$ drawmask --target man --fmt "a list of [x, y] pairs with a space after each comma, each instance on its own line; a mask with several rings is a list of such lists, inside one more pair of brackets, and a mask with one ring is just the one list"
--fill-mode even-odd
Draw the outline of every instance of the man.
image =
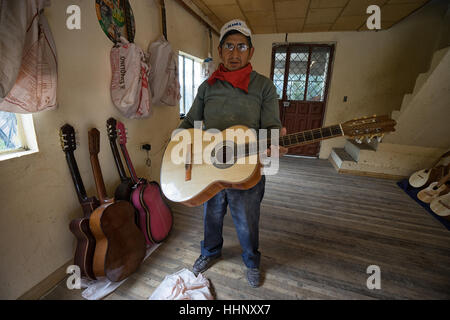
[[[186, 117], [180, 125], [180, 128], [192, 128], [195, 121], [203, 121], [205, 130], [214, 128], [222, 131], [234, 125], [243, 125], [256, 130], [261, 129], [281, 129], [276, 89], [271, 80], [253, 71], [250, 62], [254, 52], [251, 40], [251, 31], [242, 20], [232, 20], [225, 24], [221, 30], [218, 51], [220, 57], [223, 62], [208, 80], [202, 83], [192, 106]], [[260, 283], [260, 254], [258, 250], [260, 205], [263, 198], [265, 185], [265, 176], [263, 175], [260, 181], [253, 187], [247, 190], [227, 189], [221, 191], [204, 204], [204, 239], [201, 243], [201, 256], [194, 262], [193, 269], [195, 275], [209, 268], [217, 258], [221, 257], [223, 220], [229, 206], [243, 252], [242, 257], [247, 269], [246, 276], [251, 287], [258, 287]], [[285, 154], [287, 149], [280, 147], [279, 154]], [[282, 128], [281, 135], [286, 134], [286, 129]]]

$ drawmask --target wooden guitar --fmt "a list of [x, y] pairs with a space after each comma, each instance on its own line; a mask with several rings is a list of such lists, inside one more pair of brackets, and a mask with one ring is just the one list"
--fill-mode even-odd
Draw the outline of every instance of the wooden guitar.
[[438, 181], [433, 182], [426, 188], [417, 193], [417, 198], [423, 202], [427, 203], [431, 203], [434, 199], [442, 195], [447, 194], [450, 190], [450, 171], [448, 174], [443, 177]]
[[92, 266], [95, 247], [95, 239], [90, 230], [89, 225], [89, 219], [91, 214], [100, 204], [96, 197], [87, 197], [85, 189], [77, 164], [74, 154], [76, 147], [75, 131], [71, 125], [66, 124], [60, 128], [61, 147], [65, 153], [67, 162], [75, 188], [77, 196], [83, 210], [84, 216], [81, 218], [74, 219], [69, 223], [69, 228], [76, 238], [77, 242], [74, 258], [74, 264], [80, 267], [81, 275], [90, 279], [95, 280], [96, 278]]
[[96, 277], [105, 276], [110, 280], [114, 282], [121, 281], [137, 270], [143, 260], [146, 251], [145, 240], [142, 234], [134, 222], [134, 209], [129, 202], [121, 200], [115, 201], [107, 196], [102, 174], [98, 159], [98, 155], [100, 147], [100, 133], [95, 127], [89, 131], [89, 148], [91, 164], [93, 172], [98, 195], [101, 204], [91, 215], [89, 222], [90, 229], [96, 240], [96, 244], [93, 262], [93, 269]]
[[165, 240], [168, 236], [171, 230], [173, 223], [173, 218], [171, 210], [162, 197], [161, 189], [158, 183], [154, 181], [150, 182], [142, 178], [138, 178], [126, 147], [127, 140], [125, 127], [123, 123], [119, 121], [117, 125], [119, 136], [119, 142], [123, 156], [129, 170], [131, 177], [135, 184], [131, 197], [131, 201], [138, 213], [139, 226], [146, 239], [147, 244], [159, 243]]
[[119, 175], [121, 182], [115, 190], [114, 199], [117, 200], [123, 200], [130, 201], [133, 188], [134, 184], [133, 180], [127, 176], [124, 168], [122, 162], [118, 149], [116, 142], [117, 138], [117, 129], [116, 131], [117, 121], [112, 117], [107, 120], [107, 128], [108, 136], [112, 152]]
[[[216, 193], [225, 188], [248, 189], [257, 184], [261, 177], [261, 164], [258, 155], [266, 150], [271, 144], [270, 138], [266, 141], [258, 141], [255, 131], [250, 131], [244, 126], [235, 126], [218, 133], [214, 133], [193, 128], [179, 131], [173, 135], [164, 153], [161, 170], [161, 183], [162, 191], [169, 200], [191, 206], [198, 206], [213, 197]], [[394, 127], [396, 122], [387, 116], [372, 116], [353, 120], [340, 124], [286, 135], [279, 139], [279, 145], [288, 148], [317, 142], [321, 140], [344, 136], [355, 138], [360, 141], [364, 138], [381, 138], [385, 133], [395, 131]], [[261, 150], [257, 151], [262, 143]]]
[[440, 196], [436, 198], [431, 201], [430, 206], [431, 210], [438, 215], [443, 217], [448, 220], [449, 220], [450, 216], [450, 192], [448, 193]]
[[449, 165], [438, 165], [445, 159], [450, 156], [450, 151], [441, 156], [430, 168], [420, 170], [415, 172], [411, 175], [409, 179], [409, 183], [412, 187], [419, 188], [425, 187], [429, 185], [432, 181], [437, 181], [448, 173]]

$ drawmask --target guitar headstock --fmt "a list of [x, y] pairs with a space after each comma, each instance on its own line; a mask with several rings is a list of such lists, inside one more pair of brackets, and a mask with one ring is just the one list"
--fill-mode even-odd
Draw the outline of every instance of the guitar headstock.
[[113, 118], [112, 117], [107, 120], [107, 128], [108, 136], [110, 141], [115, 141], [117, 138], [117, 129], [116, 131], [117, 121]]
[[354, 139], [359, 143], [361, 143], [363, 139], [367, 139], [369, 143], [373, 138], [377, 138], [380, 142], [385, 133], [394, 132], [395, 130], [396, 121], [390, 118], [386, 115], [379, 116], [373, 115], [374, 116], [365, 117], [351, 120], [345, 122], [341, 124], [342, 130], [344, 135]]
[[94, 128], [93, 127], [90, 131], [89, 129], [88, 137], [89, 147], [89, 151], [90, 155], [96, 155], [99, 153], [100, 149], [100, 133], [98, 129]]
[[68, 124], [64, 124], [60, 129], [60, 139], [62, 150], [65, 152], [72, 151], [76, 150], [76, 143], [75, 132], [74, 128], [70, 125]]
[[121, 145], [125, 145], [127, 143], [126, 130], [125, 126], [124, 125], [121, 121], [117, 121], [117, 127], [119, 138], [119, 142]]

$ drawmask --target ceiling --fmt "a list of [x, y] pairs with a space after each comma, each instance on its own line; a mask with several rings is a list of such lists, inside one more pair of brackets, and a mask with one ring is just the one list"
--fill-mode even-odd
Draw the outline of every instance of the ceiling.
[[313, 32], [336, 31], [362, 31], [367, 30], [366, 21], [370, 14], [366, 14], [366, 10], [369, 5], [378, 5], [381, 9], [381, 29], [389, 28], [431, 0], [191, 0], [200, 9], [219, 30], [224, 23], [235, 18], [244, 19], [254, 34]]

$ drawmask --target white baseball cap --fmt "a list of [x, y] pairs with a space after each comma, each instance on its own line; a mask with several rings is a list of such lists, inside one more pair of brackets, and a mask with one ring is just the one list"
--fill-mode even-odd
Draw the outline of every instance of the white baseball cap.
[[250, 37], [251, 35], [251, 31], [243, 20], [235, 19], [224, 24], [221, 29], [219, 43], [221, 42], [223, 38], [226, 33], [232, 30], [234, 30], [238, 31], [244, 35]]

